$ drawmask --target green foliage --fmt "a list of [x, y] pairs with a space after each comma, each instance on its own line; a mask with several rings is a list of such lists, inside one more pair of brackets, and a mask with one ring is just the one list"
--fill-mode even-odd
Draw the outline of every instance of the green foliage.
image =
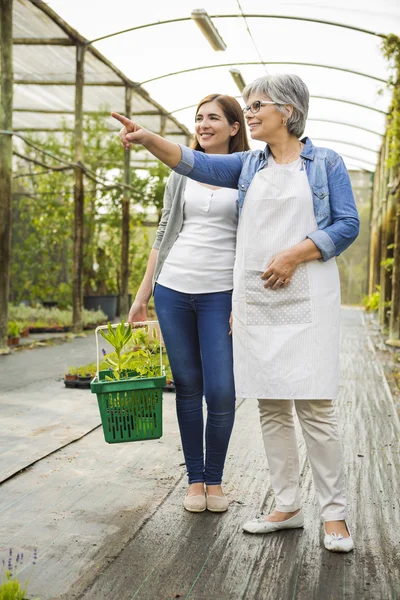
[[388, 126], [386, 134], [389, 140], [389, 152], [387, 160], [387, 168], [393, 167], [399, 164], [400, 160], [400, 38], [393, 34], [389, 34], [382, 44], [382, 51], [385, 58], [389, 61], [394, 73], [390, 78], [388, 84], [393, 93], [388, 119]]
[[108, 325], [108, 333], [106, 333], [102, 330], [100, 330], [102, 337], [108, 341], [115, 351], [114, 353], [105, 355], [104, 359], [106, 363], [112, 370], [113, 374], [113, 378], [107, 376], [107, 379], [115, 379], [119, 380], [127, 376], [126, 372], [128, 368], [127, 366], [130, 359], [130, 355], [122, 355], [122, 351], [124, 347], [132, 338], [132, 328], [128, 324], [127, 328], [122, 321], [114, 330], [109, 322]]
[[24, 600], [26, 592], [27, 591], [25, 586], [22, 588], [20, 583], [18, 579], [12, 578], [10, 571], [6, 571], [5, 580], [0, 587], [0, 600]]
[[155, 330], [153, 330], [149, 337], [142, 329], [138, 329], [133, 332], [132, 339], [134, 344], [133, 348], [127, 355], [131, 357], [127, 365], [128, 369], [136, 372], [142, 377], [155, 377], [161, 375], [160, 370], [159, 358], [160, 344]]
[[[376, 292], [368, 296], [365, 296], [363, 301], [366, 311], [370, 311], [373, 312], [379, 310], [380, 306], [381, 286], [376, 285]], [[384, 302], [384, 308], [391, 308], [391, 301]]]
[[20, 332], [20, 328], [17, 322], [15, 321], [9, 321], [8, 324], [8, 337], [11, 338], [15, 338], [19, 336]]
[[[8, 558], [7, 567], [4, 574], [2, 583], [0, 583], [0, 600], [25, 600], [27, 592], [28, 578], [23, 585], [18, 577], [18, 570], [23, 566], [23, 553], [18, 553], [14, 560], [12, 547], [10, 548]], [[35, 548], [33, 557], [32, 566], [36, 565], [37, 555], [37, 551]], [[3, 565], [7, 565], [3, 558]], [[38, 597], [32, 600], [40, 600]]]
[[[74, 199], [74, 173], [72, 169], [63, 171], [49, 171], [38, 165], [16, 158], [13, 203], [12, 249], [10, 299], [14, 304], [23, 300], [36, 301], [55, 300], [61, 308], [68, 308], [72, 302], [72, 282]], [[83, 287], [85, 295], [111, 293], [119, 293], [120, 283], [122, 204], [122, 189], [115, 187], [110, 189], [84, 176], [84, 244]], [[151, 245], [146, 231], [141, 225], [147, 211], [160, 211], [167, 171], [161, 164], [150, 173], [131, 169], [131, 205], [129, 261], [130, 273], [130, 291], [135, 292], [143, 275]], [[99, 116], [86, 116], [84, 120], [84, 164], [100, 180], [123, 182], [123, 154], [117, 135], [107, 129], [104, 118]], [[53, 154], [70, 162], [74, 161], [73, 134], [66, 126], [62, 133], [31, 136], [32, 141]], [[56, 160], [26, 145], [23, 154], [49, 165], [59, 165]]]
[[[9, 305], [8, 312], [10, 319], [17, 322], [22, 331], [22, 322], [25, 326], [32, 327], [68, 327], [72, 326], [72, 309], [62, 310], [58, 308], [46, 308], [42, 306], [32, 307], [21, 304], [17, 306]], [[92, 311], [83, 309], [83, 323], [84, 327], [93, 326], [105, 323], [107, 318], [102, 310]]]
[[[104, 355], [104, 361], [109, 368], [111, 368], [113, 377], [106, 376], [106, 380], [120, 380], [129, 377], [135, 376], [146, 378], [160, 376], [160, 366], [156, 360], [157, 356], [157, 349], [159, 349], [159, 342], [157, 338], [157, 334], [155, 330], [149, 335], [140, 329], [133, 331], [130, 326], [125, 327], [124, 323], [120, 323], [114, 330], [108, 322], [108, 333], [100, 330], [101, 335], [108, 341], [110, 345], [114, 348], [114, 352]], [[132, 347], [124, 353], [121, 352], [130, 341]]]
[[363, 302], [366, 310], [371, 312], [376, 311], [379, 309], [380, 301], [380, 293], [381, 287], [377, 285], [376, 287], [376, 291], [370, 295], [364, 297], [364, 301]]
[[385, 260], [381, 261], [380, 265], [384, 267], [384, 269], [388, 272], [392, 272], [394, 263], [394, 258], [386, 258]]
[[100, 330], [102, 337], [108, 341], [114, 348], [117, 355], [120, 355], [123, 348], [132, 338], [132, 328], [128, 324], [126, 327], [122, 321], [116, 328], [112, 328], [110, 321], [108, 324], [108, 333], [106, 333], [102, 330]]
[[[93, 362], [84, 365], [76, 367], [71, 365], [68, 369], [68, 373], [72, 375], [77, 375], [84, 376], [88, 375], [93, 376], [97, 373], [97, 364]], [[108, 366], [104, 360], [100, 364], [100, 370], [104, 370], [108, 368]]]
[[149, 169], [150, 178], [150, 182], [148, 194], [148, 200], [150, 204], [156, 208], [158, 217], [157, 221], [160, 221], [163, 205], [164, 193], [168, 178], [171, 173], [170, 169], [158, 160], [157, 164]]

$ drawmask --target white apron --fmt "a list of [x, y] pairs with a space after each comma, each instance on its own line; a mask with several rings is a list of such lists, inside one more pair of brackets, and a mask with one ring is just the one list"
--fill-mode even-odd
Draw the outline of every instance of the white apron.
[[265, 168], [256, 174], [248, 191], [239, 223], [234, 278], [233, 305], [233, 338], [236, 396], [243, 398], [274, 399], [336, 399], [338, 384], [340, 297], [340, 283], [335, 257], [328, 261], [316, 260], [298, 266], [289, 285], [277, 290], [266, 289], [260, 277], [276, 254], [305, 240], [308, 234], [318, 229], [314, 213], [312, 196], [306, 172], [279, 168]]

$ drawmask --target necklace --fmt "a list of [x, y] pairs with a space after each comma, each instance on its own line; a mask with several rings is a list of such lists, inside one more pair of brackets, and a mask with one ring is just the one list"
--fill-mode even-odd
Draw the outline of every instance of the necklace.
[[[291, 161], [292, 163], [292, 158], [296, 155], [298, 155], [299, 150], [296, 150], [290, 154], [283, 162], [277, 163], [278, 164], [289, 164]], [[303, 146], [302, 142], [298, 140], [299, 142], [300, 155], [303, 148]], [[275, 161], [276, 163], [276, 160], [274, 156], [272, 155]]]

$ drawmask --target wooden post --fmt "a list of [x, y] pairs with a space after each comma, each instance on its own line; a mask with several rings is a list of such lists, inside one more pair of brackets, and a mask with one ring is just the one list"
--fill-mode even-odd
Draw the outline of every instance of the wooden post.
[[393, 243], [393, 221], [394, 217], [393, 198], [390, 194], [388, 187], [391, 172], [386, 165], [386, 161], [389, 154], [389, 149], [391, 140], [387, 135], [386, 138], [383, 166], [382, 187], [382, 209], [381, 232], [380, 275], [380, 283], [381, 289], [379, 313], [380, 321], [382, 325], [388, 325], [388, 310], [387, 306], [391, 296], [391, 274], [384, 262], [391, 257], [392, 252], [388, 250], [388, 246]]
[[[81, 168], [75, 166], [74, 205], [74, 237], [73, 276], [73, 331], [78, 332], [82, 330], [82, 320], [83, 298], [82, 288], [83, 270], [83, 240], [84, 218], [84, 195], [83, 172]], [[82, 45], [77, 45], [76, 50], [76, 75], [75, 98], [75, 126], [74, 130], [75, 138], [75, 162], [80, 164], [83, 160], [83, 99], [84, 77], [84, 59], [85, 47]]]
[[379, 283], [381, 290], [379, 308], [378, 314], [381, 325], [385, 325], [386, 317], [386, 313], [385, 304], [387, 299], [386, 296], [386, 272], [381, 263], [386, 259], [386, 222], [387, 200], [387, 172], [386, 163], [389, 146], [389, 139], [386, 135], [383, 148], [381, 164], [380, 185], [379, 195], [380, 197], [380, 207], [378, 227], [379, 227]]
[[[130, 272], [129, 265], [130, 226], [130, 190], [124, 187], [122, 202], [122, 232], [121, 255], [121, 277], [120, 300], [120, 315], [127, 316], [130, 308], [129, 303], [129, 276]], [[131, 150], [124, 150], [124, 183], [129, 186], [131, 181], [130, 172], [130, 166]], [[125, 89], [125, 116], [130, 119], [131, 111], [132, 90], [128, 85]]]
[[393, 257], [394, 259], [392, 275], [392, 284], [391, 309], [389, 331], [389, 339], [400, 340], [400, 185], [398, 185], [395, 197], [396, 209], [394, 235], [394, 244]]
[[370, 230], [369, 253], [369, 266], [368, 289], [368, 294], [370, 295], [374, 292], [376, 283], [375, 276], [375, 266], [376, 244], [377, 231], [376, 230], [376, 207], [378, 200], [377, 190], [379, 185], [378, 181], [379, 179], [379, 162], [378, 162], [376, 171], [374, 175], [374, 179], [370, 211], [370, 224], [369, 222]]
[[376, 171], [375, 171], [371, 213], [370, 232], [371, 230], [370, 251], [370, 262], [369, 281], [368, 292], [371, 296], [376, 290], [376, 286], [379, 285], [380, 263], [380, 259], [379, 230], [378, 226], [380, 205], [381, 171], [381, 166], [383, 158], [383, 146], [382, 146]]
[[[8, 310], [9, 288], [9, 277], [11, 246], [11, 212], [12, 190], [12, 135], [0, 134], [0, 355], [9, 353], [8, 342]], [[1, 52], [0, 67], [0, 129], [10, 131], [12, 127], [13, 87], [12, 18], [13, 0], [0, 0], [0, 48]]]

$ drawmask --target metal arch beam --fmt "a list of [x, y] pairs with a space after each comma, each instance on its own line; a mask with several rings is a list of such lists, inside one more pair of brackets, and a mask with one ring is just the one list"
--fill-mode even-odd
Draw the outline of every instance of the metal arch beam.
[[[340, 156], [343, 158], [349, 159], [353, 161], [354, 160], [363, 163], [369, 164], [373, 167], [375, 168], [371, 169], [365, 169], [368, 170], [371, 172], [375, 172], [376, 168], [377, 165], [369, 162], [357, 157], [351, 156], [341, 153], [340, 152]], [[364, 168], [366, 167], [361, 167]]]
[[[330, 97], [315, 95], [310, 95], [310, 98], [327, 100], [339, 102], [352, 105], [374, 111], [387, 116], [388, 113], [377, 108], [351, 101], [339, 98]], [[196, 107], [198, 104], [192, 104], [169, 112], [171, 115], [181, 111]], [[234, 98], [239, 99], [243, 98], [239, 95]]]
[[[226, 14], [220, 15], [217, 14], [208, 16], [212, 19], [243, 18], [266, 18], [292, 20], [321, 24], [344, 28], [358, 32], [367, 34], [386, 39], [387, 35], [369, 30], [350, 25], [325, 20], [302, 17], [297, 17], [285, 15], [253, 14]], [[188, 21], [192, 21], [192, 17], [184, 17], [161, 21], [153, 22], [122, 30], [87, 41], [85, 45], [90, 45], [96, 42], [111, 38], [125, 33], [162, 25]]]
[[[372, 162], [359, 157], [349, 155], [341, 153], [337, 153], [342, 157], [347, 158], [351, 160], [353, 160], [370, 165], [376, 168], [377, 164], [377, 163]], [[319, 140], [322, 141], [327, 141], [325, 140]]]
[[[347, 161], [347, 163], [349, 166], [354, 168], [354, 167], [359, 170], [368, 173], [374, 173], [374, 170], [370, 169], [372, 168], [367, 168], [356, 164], [349, 161]], [[345, 155], [341, 155], [342, 157]], [[350, 168], [349, 170], [351, 170]]]
[[333, 101], [339, 102], [352, 105], [370, 110], [377, 112], [386, 116], [386, 115], [390, 114], [386, 111], [384, 111], [368, 105], [364, 105], [356, 102], [343, 99], [339, 98], [329, 97], [316, 95], [312, 95], [309, 97], [316, 99], [328, 100]]
[[377, 135], [382, 138], [385, 136], [381, 133], [373, 130], [349, 123], [327, 119], [317, 118], [308, 118], [307, 121], [320, 122], [328, 123], [332, 124], [345, 126], [361, 130], [372, 134]]
[[[43, 0], [32, 0], [32, 4], [43, 12], [54, 23], [65, 33], [72, 39], [75, 45], [79, 44], [85, 48], [97, 59], [104, 64], [116, 74], [126, 86], [134, 88], [136, 93], [142, 97], [160, 111], [161, 115], [165, 113], [163, 107], [156, 102], [145, 90], [132, 81], [110, 61], [106, 57], [101, 54], [99, 50], [91, 46], [90, 42], [69, 25]], [[177, 121], [174, 121], [177, 126], [183, 133], [183, 135], [188, 135], [188, 129]]]
[[151, 82], [170, 77], [187, 73], [216, 68], [240, 66], [257, 65], [291, 65], [315, 67], [334, 70], [371, 79], [386, 84], [387, 80], [364, 73], [345, 68], [328, 65], [324, 65], [315, 63], [295, 62], [289, 61], [256, 61], [254, 62], [220, 63], [222, 64], [202, 66], [168, 73], [140, 82], [140, 85], [144, 85]]
[[365, 146], [342, 140], [337, 139], [323, 138], [325, 137], [320, 138], [316, 137], [317, 138], [312, 138], [319, 141], [323, 141], [328, 142], [342, 144], [347, 145], [364, 150], [370, 152], [377, 154], [381, 154], [379, 150], [374, 150]]

